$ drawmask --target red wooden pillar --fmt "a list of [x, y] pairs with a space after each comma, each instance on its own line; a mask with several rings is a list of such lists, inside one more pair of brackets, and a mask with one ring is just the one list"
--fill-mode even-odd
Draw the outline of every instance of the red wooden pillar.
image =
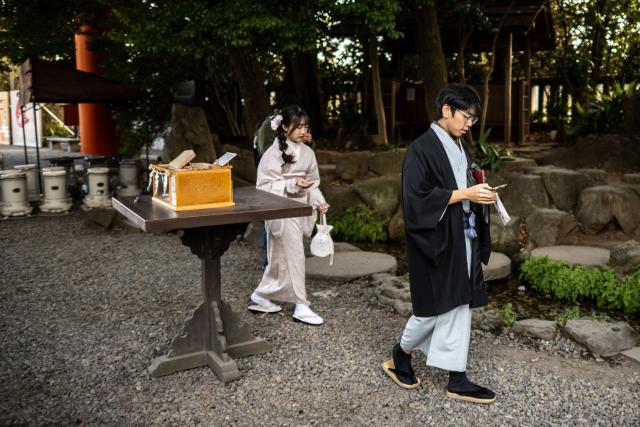
[[[119, 146], [119, 140], [116, 131], [116, 124], [111, 111], [101, 104], [82, 103], [78, 105], [81, 149], [82, 154], [103, 155], [117, 155]], [[75, 34], [76, 62], [76, 69], [97, 74], [101, 74], [100, 64], [103, 57], [98, 53], [89, 49], [91, 38], [88, 34], [91, 29], [85, 26], [81, 28], [81, 34]]]

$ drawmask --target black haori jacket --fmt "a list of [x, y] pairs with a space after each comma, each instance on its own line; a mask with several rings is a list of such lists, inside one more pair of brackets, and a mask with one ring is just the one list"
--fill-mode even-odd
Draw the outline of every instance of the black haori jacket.
[[[457, 188], [456, 180], [444, 147], [434, 131], [430, 129], [411, 143], [404, 160], [402, 178], [402, 196], [413, 313], [417, 317], [427, 317], [443, 314], [460, 305], [469, 304], [471, 309], [487, 305], [487, 295], [481, 265], [488, 263], [491, 250], [490, 226], [483, 218], [482, 206], [471, 203], [471, 209], [476, 213], [476, 229], [478, 237], [472, 241], [471, 279], [467, 272], [467, 267], [462, 203], [448, 204], [453, 190]], [[469, 165], [471, 161], [468, 147], [463, 143]]]

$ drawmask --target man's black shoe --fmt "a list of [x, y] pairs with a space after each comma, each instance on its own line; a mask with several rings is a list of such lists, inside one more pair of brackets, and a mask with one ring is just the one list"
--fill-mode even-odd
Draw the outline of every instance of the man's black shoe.
[[395, 382], [401, 387], [410, 389], [418, 387], [420, 384], [420, 380], [416, 377], [411, 364], [411, 356], [406, 354], [401, 348], [399, 344], [395, 344], [392, 351], [393, 360], [386, 360], [383, 364], [383, 368], [385, 372]]
[[472, 391], [455, 391], [448, 389], [447, 393], [447, 397], [453, 398], [455, 399], [468, 401], [476, 403], [487, 404], [492, 403], [496, 400], [496, 396], [494, 392], [484, 387], [478, 386], [476, 385], [477, 389]]

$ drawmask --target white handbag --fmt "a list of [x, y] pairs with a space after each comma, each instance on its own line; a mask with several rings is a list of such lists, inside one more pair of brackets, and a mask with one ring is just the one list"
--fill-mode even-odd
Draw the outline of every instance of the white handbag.
[[333, 226], [326, 224], [326, 214], [320, 214], [320, 222], [315, 225], [317, 230], [315, 235], [312, 239], [310, 245], [310, 251], [312, 255], [319, 257], [331, 256], [330, 261], [330, 265], [333, 265], [334, 244], [329, 232], [332, 230]]

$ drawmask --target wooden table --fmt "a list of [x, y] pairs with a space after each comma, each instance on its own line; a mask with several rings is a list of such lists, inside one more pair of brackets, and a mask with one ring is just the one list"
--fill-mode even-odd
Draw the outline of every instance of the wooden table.
[[221, 297], [220, 258], [235, 238], [245, 230], [249, 222], [271, 219], [306, 216], [312, 213], [311, 206], [248, 187], [234, 189], [234, 207], [176, 212], [153, 202], [149, 196], [113, 198], [113, 208], [145, 232], [164, 232], [174, 230], [183, 230], [182, 243], [190, 248], [192, 253], [201, 258], [203, 302], [185, 322], [182, 332], [175, 337], [168, 353], [154, 360], [147, 370], [154, 377], [163, 376], [182, 370], [208, 365], [224, 383], [240, 377], [234, 358], [269, 352], [273, 348], [263, 339], [252, 335], [248, 327]]

